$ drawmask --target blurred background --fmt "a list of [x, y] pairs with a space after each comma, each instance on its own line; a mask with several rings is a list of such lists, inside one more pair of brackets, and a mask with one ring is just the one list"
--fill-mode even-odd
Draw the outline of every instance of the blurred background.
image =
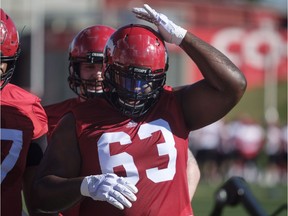
[[[75, 96], [68, 86], [68, 47], [74, 36], [81, 30], [89, 26], [97, 24], [104, 24], [116, 28], [131, 23], [145, 23], [136, 19], [131, 11], [132, 7], [141, 7], [143, 3], [147, 3], [158, 11], [166, 15], [177, 24], [189, 30], [214, 46], [227, 55], [243, 72], [246, 76], [248, 81], [248, 89], [241, 101], [225, 118], [205, 128], [190, 133], [190, 146], [199, 164], [202, 175], [200, 184], [193, 202], [195, 215], [208, 215], [212, 208], [215, 190], [228, 178], [235, 175], [243, 177], [250, 184], [260, 201], [270, 213], [283, 203], [287, 203], [287, 0], [160, 0], [156, 1], [108, 0], [36, 0], [1, 0], [1, 7], [13, 18], [21, 37], [20, 41], [22, 51], [13, 77], [12, 82], [32, 92], [42, 98], [43, 105], [59, 102]], [[168, 44], [170, 65], [168, 73], [167, 85], [175, 86], [182, 85], [194, 82], [202, 78], [200, 73], [195, 65], [179, 47]], [[224, 213], [228, 215], [245, 215], [244, 210], [239, 207], [235, 214], [235, 209]]]

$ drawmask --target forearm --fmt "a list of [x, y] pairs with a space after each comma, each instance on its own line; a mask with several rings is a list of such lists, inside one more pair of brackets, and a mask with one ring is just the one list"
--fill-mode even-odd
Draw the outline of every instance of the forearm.
[[41, 178], [36, 181], [34, 185], [33, 203], [34, 207], [37, 211], [51, 213], [59, 212], [64, 210], [72, 206], [76, 203], [80, 201], [83, 197], [80, 192], [80, 188], [83, 177], [67, 179], [51, 175], [46, 176]]
[[31, 167], [27, 167], [25, 171], [23, 179], [24, 179], [23, 184], [23, 192], [25, 204], [28, 212], [30, 216], [55, 216], [59, 215], [57, 213], [53, 214], [43, 214], [36, 211], [31, 204], [31, 193], [32, 195], [31, 191], [32, 179], [36, 176], [34, 176], [37, 166], [33, 166]]

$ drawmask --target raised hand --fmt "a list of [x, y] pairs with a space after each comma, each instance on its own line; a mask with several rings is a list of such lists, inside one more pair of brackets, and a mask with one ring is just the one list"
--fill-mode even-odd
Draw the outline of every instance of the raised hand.
[[143, 8], [133, 8], [132, 12], [135, 13], [137, 18], [142, 19], [155, 24], [158, 28], [159, 32], [162, 36], [165, 41], [169, 43], [174, 43], [172, 44], [180, 45], [181, 42], [185, 36], [187, 32], [187, 30], [175, 24], [170, 20], [169, 21], [168, 17], [163, 14], [157, 12], [153, 9], [147, 4], [144, 4]]

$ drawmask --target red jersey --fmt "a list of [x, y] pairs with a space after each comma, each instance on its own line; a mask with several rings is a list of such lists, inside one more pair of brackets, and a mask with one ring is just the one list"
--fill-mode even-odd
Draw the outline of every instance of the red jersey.
[[165, 216], [169, 215], [178, 216], [191, 216], [192, 212], [188, 190], [187, 175], [186, 171], [187, 165], [188, 137], [189, 131], [186, 125], [178, 102], [172, 91], [166, 89], [161, 95], [159, 100], [150, 111], [136, 121], [122, 115], [112, 106], [105, 100], [101, 98], [85, 102], [73, 109], [73, 113], [76, 119], [76, 124], [79, 147], [82, 157], [82, 161], [81, 176], [85, 176], [106, 173], [113, 173], [125, 177], [138, 188], [137, 201], [133, 202], [132, 207], [120, 210], [106, 202], [100, 201], [95, 201], [90, 198], [86, 198], [81, 202], [80, 211], [80, 215], [83, 216], [95, 214], [99, 215], [128, 216], [143, 215], [148, 216]]
[[[49, 140], [51, 135], [57, 124], [64, 115], [68, 112], [74, 107], [78, 104], [80, 103], [80, 101], [79, 97], [75, 98], [71, 98], [64, 101], [58, 103], [45, 106], [44, 107], [46, 113], [48, 118], [48, 140]], [[77, 205], [73, 207], [63, 212], [62, 212], [64, 216], [78, 216], [78, 205]]]
[[77, 104], [80, 103], [80, 99], [78, 98], [71, 98], [66, 100], [55, 104], [44, 106], [44, 108], [48, 118], [48, 138], [49, 138], [60, 119]]
[[1, 91], [1, 215], [11, 215], [20, 216], [22, 211], [22, 202], [21, 195], [23, 174], [25, 170], [28, 151], [32, 140], [38, 138], [47, 133], [47, 118], [45, 112], [40, 103], [40, 99], [36, 96], [15, 85], [8, 83]]

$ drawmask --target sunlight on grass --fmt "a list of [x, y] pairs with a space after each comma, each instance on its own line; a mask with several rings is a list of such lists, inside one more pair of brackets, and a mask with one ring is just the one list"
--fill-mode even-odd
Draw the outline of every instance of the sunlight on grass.
[[[278, 185], [274, 187], [265, 188], [258, 185], [249, 185], [249, 187], [254, 196], [258, 201], [258, 202], [267, 213], [267, 215], [271, 215], [273, 213], [282, 205], [287, 203], [287, 184], [285, 185]], [[216, 191], [222, 184], [209, 185], [201, 182], [198, 187], [192, 203], [193, 210], [195, 216], [209, 216], [212, 211], [214, 207], [214, 196]], [[225, 206], [222, 216], [244, 216], [249, 215], [244, 206], [240, 203], [235, 206]], [[287, 216], [287, 209], [286, 209], [276, 216]]]

